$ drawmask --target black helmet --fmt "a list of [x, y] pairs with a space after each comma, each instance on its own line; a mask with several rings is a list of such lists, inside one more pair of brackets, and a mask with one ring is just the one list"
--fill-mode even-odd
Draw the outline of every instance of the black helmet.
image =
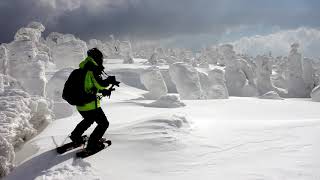
[[95, 48], [91, 48], [93, 49], [90, 49], [87, 51], [87, 55], [94, 59], [95, 62], [100, 66], [102, 66], [103, 60], [103, 55], [102, 53], [99, 49]]

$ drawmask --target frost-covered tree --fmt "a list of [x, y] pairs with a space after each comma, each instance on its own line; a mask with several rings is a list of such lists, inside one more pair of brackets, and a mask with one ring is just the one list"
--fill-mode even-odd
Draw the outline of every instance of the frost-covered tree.
[[144, 96], [149, 99], [157, 99], [164, 95], [167, 95], [168, 91], [166, 84], [162, 75], [159, 69], [160, 68], [152, 67], [143, 72], [140, 77], [140, 79], [142, 83], [146, 88], [148, 91], [149, 89], [149, 93], [148, 93]]
[[41, 34], [44, 30], [44, 26], [40, 23], [32, 22], [26, 27], [19, 29], [15, 35], [14, 41], [8, 44], [9, 55], [8, 58], [8, 74], [13, 77], [20, 81], [22, 85], [30, 94], [35, 95], [45, 96], [45, 90], [44, 92], [46, 82], [45, 73], [45, 66], [49, 59], [47, 53], [38, 49], [39, 44], [41, 44], [40, 40]]
[[78, 67], [80, 60], [85, 58], [87, 49], [87, 46], [85, 42], [77, 38], [73, 35], [69, 34], [63, 34], [55, 32], [52, 32], [47, 36], [46, 41], [47, 45], [50, 47], [52, 55], [52, 60], [56, 65], [58, 69], [69, 67], [74, 67], [72, 68]]
[[148, 62], [152, 65], [157, 65], [158, 63], [158, 53], [155, 51], [148, 60]]
[[288, 80], [287, 78], [288, 86], [288, 96], [291, 97], [301, 98], [304, 97], [309, 97], [309, 93], [307, 89], [306, 85], [303, 79], [302, 57], [302, 56], [300, 52], [298, 52], [299, 44], [295, 43], [291, 45], [291, 49], [288, 58]]
[[260, 96], [270, 91], [273, 91], [274, 89], [274, 88], [271, 82], [272, 67], [272, 63], [269, 57], [265, 55], [264, 56], [258, 55], [255, 59], [255, 61], [257, 65], [257, 88]]
[[0, 73], [5, 74], [7, 74], [8, 66], [7, 68], [8, 64], [8, 51], [4, 44], [0, 44]]
[[195, 99], [201, 99], [203, 98], [199, 75], [196, 69], [190, 65], [185, 63], [179, 62], [171, 65], [170, 66], [169, 70], [170, 76], [172, 80], [175, 84], [178, 92], [180, 95], [181, 99], [190, 99], [188, 100]]
[[12, 168], [12, 165], [14, 161], [14, 150], [19, 148], [24, 142], [28, 140], [35, 135], [43, 128], [52, 120], [53, 116], [51, 109], [52, 108], [51, 103], [44, 98], [39, 96], [32, 96], [24, 90], [19, 81], [7, 75], [0, 74], [0, 145], [0, 177], [7, 174]]
[[223, 61], [219, 62], [225, 64], [225, 72], [226, 82], [228, 90], [230, 96], [256, 96], [257, 94], [256, 86], [254, 80], [254, 75], [253, 71], [251, 67], [247, 62], [247, 61], [237, 56], [234, 50], [233, 51], [233, 46], [229, 44], [227, 44], [222, 46], [223, 57]]

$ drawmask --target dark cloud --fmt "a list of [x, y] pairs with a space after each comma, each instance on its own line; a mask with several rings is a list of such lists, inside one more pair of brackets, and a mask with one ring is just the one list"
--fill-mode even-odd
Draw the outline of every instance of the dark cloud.
[[16, 31], [21, 27], [26, 25], [28, 22], [36, 20], [37, 21], [44, 21], [46, 12], [45, 9], [41, 8], [36, 8], [35, 4], [36, 3], [32, 1], [18, 0], [1, 0], [0, 3], [0, 42], [7, 42], [12, 40]]
[[[233, 0], [116, 0], [112, 1], [102, 0], [89, 1], [83, 0], [72, 0], [68, 1], [56, 0], [1, 0], [0, 5], [0, 42], [10, 41], [13, 37], [15, 30], [33, 20], [41, 21], [46, 27], [48, 32], [56, 31], [64, 33], [72, 33], [84, 39], [97, 38], [105, 37], [110, 34], [118, 36], [130, 36], [142, 38], [165, 38], [178, 35], [217, 34], [224, 32], [228, 29], [245, 25], [250, 26], [258, 25], [273, 26], [278, 26], [282, 28], [293, 28], [303, 26], [320, 27], [320, 14], [318, 10], [320, 6], [320, 1], [312, 0], [284, 0], [280, 1], [274, 0], [262, 1], [240, 0], [237, 1]], [[57, 2], [57, 7], [46, 5], [45, 2]], [[63, 2], [74, 2], [76, 7], [72, 8], [72, 3], [65, 7]]]

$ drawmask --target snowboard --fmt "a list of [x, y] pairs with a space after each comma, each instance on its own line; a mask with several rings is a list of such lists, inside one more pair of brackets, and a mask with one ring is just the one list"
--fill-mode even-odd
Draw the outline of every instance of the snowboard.
[[83, 135], [82, 137], [84, 141], [84, 143], [82, 144], [76, 144], [72, 142], [67, 143], [57, 148], [56, 149], [56, 150], [58, 154], [62, 154], [68, 151], [72, 150], [81, 146], [84, 146], [87, 141], [88, 141], [88, 137], [87, 135]]
[[88, 151], [85, 149], [83, 149], [76, 153], [76, 157], [81, 158], [85, 158], [87, 157], [95, 154], [110, 146], [112, 144], [111, 140], [108, 140], [104, 138], [103, 138], [99, 141], [105, 144], [105, 147], [100, 149], [96, 149], [95, 151]]

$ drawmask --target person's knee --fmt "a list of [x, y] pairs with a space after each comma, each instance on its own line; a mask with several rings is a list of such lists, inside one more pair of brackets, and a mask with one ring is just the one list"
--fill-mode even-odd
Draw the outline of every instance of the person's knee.
[[109, 127], [109, 123], [107, 119], [105, 119], [102, 124], [103, 127], [107, 129]]
[[97, 114], [96, 114], [97, 116], [96, 123], [100, 126], [107, 129], [109, 126], [109, 120], [108, 122], [107, 118], [101, 108], [100, 108], [98, 109], [97, 110]]
[[98, 120], [97, 123], [98, 125], [102, 127], [107, 129], [109, 127], [109, 123], [107, 119], [106, 118], [102, 118]]

